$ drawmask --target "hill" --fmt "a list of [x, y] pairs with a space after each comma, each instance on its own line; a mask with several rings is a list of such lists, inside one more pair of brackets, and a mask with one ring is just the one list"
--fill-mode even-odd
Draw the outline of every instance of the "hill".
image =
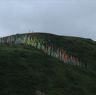
[[[64, 48], [67, 52], [69, 55], [73, 55], [79, 58], [83, 63], [87, 63], [88, 64], [88, 68], [80, 68], [76, 66], [68, 64], [63, 63], [63, 62], [56, 58], [48, 55], [41, 50], [35, 48], [31, 46], [11, 44], [4, 44], [0, 45], [0, 94], [3, 95], [95, 95], [96, 93], [95, 89], [96, 89], [96, 63], [96, 42], [91, 40], [92, 39], [87, 39], [76, 37], [71, 37], [59, 36], [51, 34], [41, 33], [36, 33], [32, 36], [35, 36], [41, 38], [45, 40], [49, 40], [50, 39], [52, 43], [54, 43], [56, 47]], [[18, 35], [21, 36], [22, 36], [22, 34]]]

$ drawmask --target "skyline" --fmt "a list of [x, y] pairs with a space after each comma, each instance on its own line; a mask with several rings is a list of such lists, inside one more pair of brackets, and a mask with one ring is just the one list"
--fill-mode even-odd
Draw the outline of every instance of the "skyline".
[[96, 40], [96, 1], [94, 0], [55, 0], [16, 0], [1, 0], [0, 3], [0, 36], [13, 35], [11, 34], [23, 33], [32, 31], [37, 32], [46, 32], [61, 35], [74, 36], [86, 38], [90, 38], [94, 40]]

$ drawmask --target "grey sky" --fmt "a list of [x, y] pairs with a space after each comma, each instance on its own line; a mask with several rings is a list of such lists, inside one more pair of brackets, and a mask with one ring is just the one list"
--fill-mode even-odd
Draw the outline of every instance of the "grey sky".
[[9, 34], [19, 33], [28, 32], [32, 30], [36, 32], [48, 32], [56, 34], [65, 35], [78, 36], [82, 37], [91, 38], [96, 40], [96, 0], [0, 0], [0, 36], [11, 35]]

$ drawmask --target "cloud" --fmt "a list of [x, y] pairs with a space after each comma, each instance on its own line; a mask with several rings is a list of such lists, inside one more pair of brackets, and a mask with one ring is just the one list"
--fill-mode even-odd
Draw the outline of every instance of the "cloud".
[[7, 35], [16, 33], [27, 32], [33, 30], [39, 32], [49, 32], [62, 35], [80, 36], [82, 37], [91, 38], [96, 40], [96, 18], [95, 20], [96, 14], [96, 1], [94, 0], [1, 0], [0, 3], [0, 35]]

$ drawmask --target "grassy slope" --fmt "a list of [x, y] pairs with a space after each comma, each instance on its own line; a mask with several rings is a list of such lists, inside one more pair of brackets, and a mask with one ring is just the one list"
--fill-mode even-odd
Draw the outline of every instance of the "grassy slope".
[[[19, 46], [0, 46], [0, 95], [36, 95], [33, 93], [37, 90], [39, 90], [45, 93], [45, 95], [96, 95], [96, 72], [92, 70], [91, 71], [87, 69], [83, 69], [76, 67], [70, 65], [64, 64], [58, 60], [49, 56], [48, 56], [41, 51], [31, 47], [22, 46], [18, 45]], [[88, 62], [92, 62], [91, 67], [93, 66], [95, 69], [95, 64], [96, 60], [95, 59], [96, 57], [88, 55], [91, 51], [91, 54], [96, 56], [94, 52], [92, 52], [96, 50], [95, 48], [96, 46], [95, 42], [88, 40], [77, 38], [63, 37], [59, 38], [58, 36], [54, 36], [50, 35], [51, 36], [46, 36], [46, 34], [42, 34], [42, 36], [46, 38], [46, 39], [50, 38], [52, 40], [58, 45], [65, 48], [70, 52], [68, 53], [75, 55], [79, 57], [84, 61], [89, 60]], [[86, 55], [88, 58], [84, 58], [82, 57]], [[78, 49], [74, 49], [74, 47], [78, 47]], [[39, 38], [41, 35], [41, 34], [39, 34]], [[80, 52], [80, 50], [82, 51], [83, 49], [83, 52]], [[81, 55], [83, 54], [81, 53], [85, 54], [85, 55]], [[87, 48], [88, 50], [88, 51], [86, 50]]]
[[60, 36], [49, 34], [43, 33], [39, 34], [41, 33], [37, 34], [39, 33], [36, 34], [34, 35], [48, 40], [49, 39], [54, 43], [55, 43], [56, 46], [60, 48], [61, 47], [62, 49], [62, 47], [66, 50], [67, 50], [68, 53], [77, 57], [83, 62], [88, 64], [88, 69], [92, 69], [96, 70], [96, 42], [90, 39], [87, 39], [76, 37]]

